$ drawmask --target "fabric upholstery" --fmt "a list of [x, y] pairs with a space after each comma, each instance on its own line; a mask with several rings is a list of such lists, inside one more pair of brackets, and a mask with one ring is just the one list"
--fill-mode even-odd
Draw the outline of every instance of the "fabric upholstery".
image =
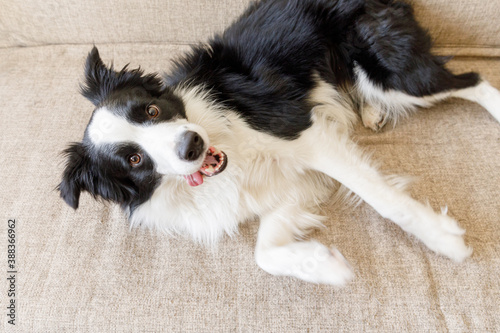
[[[324, 244], [337, 246], [357, 272], [355, 280], [343, 288], [309, 284], [295, 279], [269, 276], [255, 265], [254, 250], [259, 221], [244, 224], [235, 238], [224, 238], [216, 250], [208, 250], [188, 240], [137, 229], [130, 230], [118, 207], [93, 200], [89, 195], [82, 195], [80, 209], [75, 212], [64, 204], [55, 190], [65, 164], [60, 153], [69, 142], [80, 140], [93, 108], [78, 92], [85, 56], [95, 42], [107, 64], [113, 59], [117, 68], [127, 64], [158, 72], [169, 69], [171, 58], [188, 49], [188, 44], [219, 30], [240, 12], [246, 0], [126, 2], [66, 1], [64, 6], [52, 1], [15, 1], [1, 1], [0, 26], [6, 33], [0, 33], [0, 176], [0, 211], [2, 215], [0, 238], [4, 245], [2, 271], [6, 271], [7, 218], [17, 218], [18, 320], [15, 329], [6, 323], [6, 278], [0, 284], [1, 327], [7, 332], [375, 332], [500, 332], [500, 153], [500, 125], [480, 106], [460, 100], [448, 101], [404, 120], [395, 128], [376, 134], [359, 126], [355, 130], [355, 139], [379, 161], [384, 172], [416, 176], [410, 191], [415, 198], [437, 208], [448, 204], [450, 214], [467, 230], [465, 241], [475, 249], [472, 257], [460, 265], [435, 254], [363, 203], [357, 207], [325, 206], [326, 227], [310, 235]], [[500, 45], [496, 15], [500, 6], [499, 2], [473, 1], [415, 0], [419, 14], [438, 38], [438, 45], [490, 48]], [[500, 88], [500, 61], [496, 58], [456, 57], [449, 66], [459, 72], [476, 70], [494, 85]]]
[[[131, 0], [125, 3], [118, 0], [89, 0], [85, 1], [71, 0], [64, 1], [48, 0], [2, 0], [0, 15], [0, 47], [54, 44], [103, 43], [167, 43], [176, 44], [195, 43], [215, 33], [221, 31], [240, 14], [250, 1], [246, 0], [156, 0], [149, 1]], [[500, 51], [500, 24], [498, 24], [500, 1], [462, 0], [451, 1], [445, 0], [410, 0], [415, 7], [418, 20], [433, 33], [437, 47], [451, 48], [453, 54], [498, 56]]]

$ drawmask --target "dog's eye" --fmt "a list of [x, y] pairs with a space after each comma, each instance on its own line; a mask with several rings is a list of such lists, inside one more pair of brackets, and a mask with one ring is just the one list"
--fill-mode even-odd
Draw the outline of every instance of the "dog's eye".
[[139, 165], [142, 161], [142, 156], [139, 154], [132, 154], [134, 155], [130, 155], [128, 159], [130, 164], [130, 165], [134, 167]]
[[147, 115], [151, 118], [155, 118], [159, 116], [160, 111], [159, 107], [155, 105], [149, 105], [146, 110]]

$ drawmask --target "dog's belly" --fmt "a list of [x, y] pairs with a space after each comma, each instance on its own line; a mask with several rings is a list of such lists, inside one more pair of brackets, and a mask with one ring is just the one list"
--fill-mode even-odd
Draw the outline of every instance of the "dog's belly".
[[253, 130], [243, 124], [233, 120], [234, 131], [232, 141], [240, 144], [233, 147], [228, 147], [230, 164], [229, 171], [237, 182], [239, 191], [239, 202], [237, 218], [240, 222], [264, 215], [281, 206], [289, 205], [306, 207], [310, 209], [329, 198], [338, 183], [322, 173], [310, 170], [305, 170], [301, 162], [305, 157], [307, 149], [301, 145], [298, 140], [285, 140]]
[[332, 179], [318, 172], [302, 170], [294, 154], [296, 150], [295, 141], [285, 141], [256, 133], [246, 136], [244, 132], [238, 132], [246, 138], [254, 138], [255, 140], [244, 140], [235, 135], [233, 142], [244, 142], [244, 144], [229, 146], [221, 145], [228, 156], [228, 166], [224, 172], [211, 178], [206, 178], [202, 186], [191, 187], [186, 184], [184, 179], [176, 178], [165, 179], [150, 199], [135, 210], [130, 218], [132, 224], [154, 228], [170, 233], [177, 233], [186, 235], [201, 243], [213, 244], [225, 234], [232, 235], [236, 233], [239, 224], [263, 215], [286, 204], [312, 209], [329, 198], [336, 184]]
[[250, 218], [253, 216], [261, 216], [281, 206], [290, 205], [312, 208], [327, 200], [336, 184], [332, 179], [320, 173], [312, 171], [305, 171], [294, 165], [297, 162], [292, 158], [282, 158], [280, 159], [262, 154], [255, 158], [248, 169], [247, 173], [241, 185], [240, 197], [241, 197], [238, 216]]

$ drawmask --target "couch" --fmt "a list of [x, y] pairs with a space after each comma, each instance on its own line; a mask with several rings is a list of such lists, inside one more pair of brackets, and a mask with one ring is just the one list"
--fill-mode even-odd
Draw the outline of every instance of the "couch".
[[[249, 0], [201, 0], [105, 1], [0, 0], [0, 88], [1, 114], [0, 149], [1, 199], [1, 270], [7, 275], [9, 219], [15, 219], [16, 325], [8, 324], [10, 279], [0, 278], [1, 326], [8, 332], [435, 332], [500, 332], [500, 124], [480, 106], [461, 100], [451, 100], [423, 111], [378, 134], [357, 125], [354, 138], [379, 161], [383, 172], [416, 176], [410, 191], [413, 197], [436, 208], [447, 204], [450, 213], [467, 231], [465, 241], [475, 249], [472, 257], [460, 265], [434, 253], [363, 203], [356, 207], [325, 206], [328, 219], [324, 228], [310, 235], [322, 243], [338, 247], [355, 269], [356, 279], [343, 288], [310, 284], [292, 278], [274, 277], [260, 270], [253, 259], [258, 220], [241, 226], [238, 236], [224, 238], [215, 250], [207, 249], [188, 240], [140, 229], [131, 230], [119, 208], [83, 195], [77, 212], [65, 205], [56, 190], [65, 162], [60, 153], [69, 142], [80, 140], [93, 108], [79, 93], [84, 60], [94, 43], [106, 62], [160, 72], [168, 70], [171, 59], [223, 28], [243, 10]], [[457, 55], [448, 65], [457, 72], [478, 71], [495, 86], [500, 87], [500, 1], [473, 0], [412, 0], [420, 22], [434, 34], [436, 54]]]

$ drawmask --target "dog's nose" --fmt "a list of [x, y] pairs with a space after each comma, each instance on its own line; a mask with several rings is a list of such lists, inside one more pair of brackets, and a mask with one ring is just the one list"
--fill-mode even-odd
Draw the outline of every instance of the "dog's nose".
[[198, 159], [203, 152], [204, 145], [204, 141], [198, 133], [191, 131], [187, 131], [181, 135], [179, 142], [177, 145], [177, 153], [180, 159], [188, 161], [193, 161]]

